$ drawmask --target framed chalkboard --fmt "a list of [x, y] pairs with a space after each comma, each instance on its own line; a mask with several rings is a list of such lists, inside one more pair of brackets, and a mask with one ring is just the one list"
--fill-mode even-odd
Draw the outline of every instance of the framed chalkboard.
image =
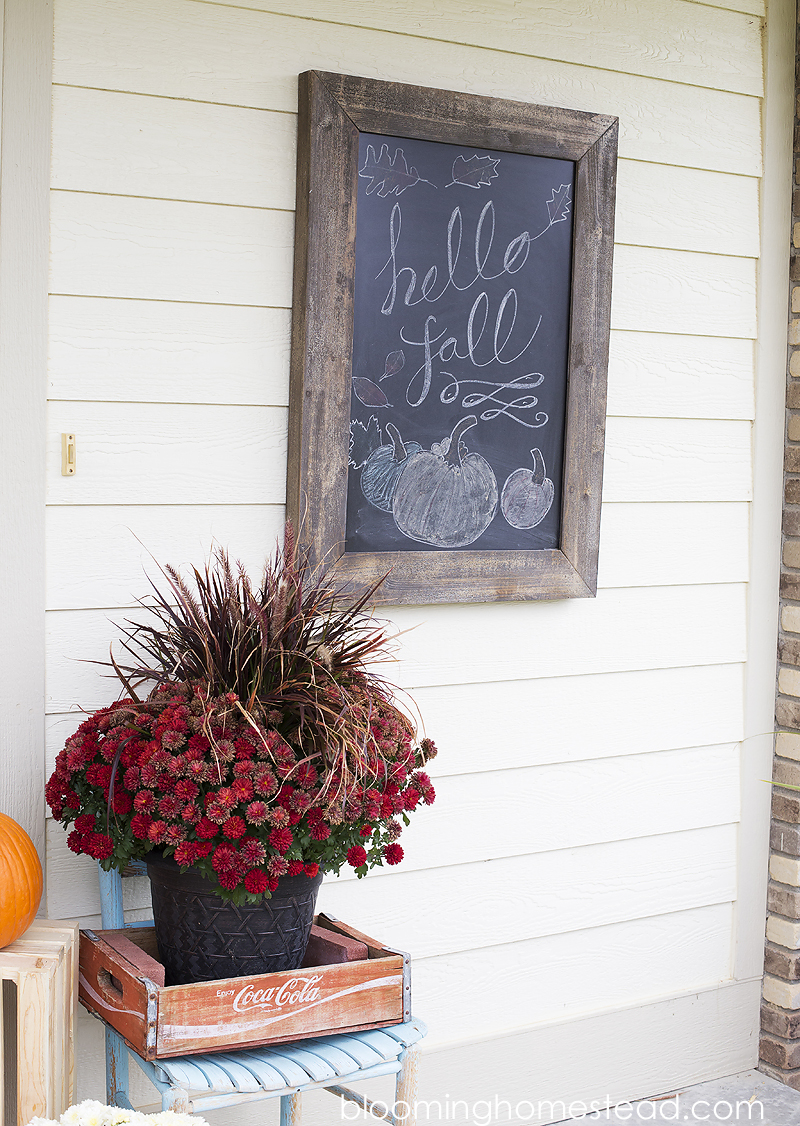
[[300, 77], [297, 206], [287, 508], [314, 563], [335, 564], [340, 582], [357, 586], [389, 573], [378, 594], [385, 603], [480, 601], [593, 596], [596, 589], [611, 287], [617, 120], [607, 116], [318, 72]]

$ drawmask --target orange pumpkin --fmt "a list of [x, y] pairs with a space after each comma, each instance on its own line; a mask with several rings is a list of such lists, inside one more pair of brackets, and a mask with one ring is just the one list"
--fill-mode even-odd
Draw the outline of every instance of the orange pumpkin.
[[43, 881], [41, 864], [31, 839], [20, 825], [6, 815], [0, 812], [0, 950], [24, 933], [35, 917], [42, 895]]

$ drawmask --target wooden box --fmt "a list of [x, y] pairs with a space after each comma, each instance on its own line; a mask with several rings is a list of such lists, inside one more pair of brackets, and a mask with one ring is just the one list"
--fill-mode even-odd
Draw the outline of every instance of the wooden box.
[[[327, 915], [316, 916], [314, 946], [326, 964], [308, 965], [308, 954], [300, 970], [164, 987], [163, 966], [159, 964], [154, 927], [130, 928], [120, 931], [81, 931], [79, 997], [84, 1006], [114, 1027], [142, 1058], [152, 1059], [285, 1042], [308, 1037], [384, 1026], [410, 1019], [410, 958], [402, 952], [396, 951]], [[344, 961], [365, 950], [367, 957]]]

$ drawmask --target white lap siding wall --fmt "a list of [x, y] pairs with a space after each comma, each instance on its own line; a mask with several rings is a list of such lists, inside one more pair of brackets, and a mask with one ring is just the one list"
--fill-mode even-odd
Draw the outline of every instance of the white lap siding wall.
[[[339, 0], [238, 0], [237, 6], [193, 0], [57, 0], [54, 50], [48, 485], [48, 764], [87, 710], [111, 700], [115, 688], [84, 660], [103, 658], [134, 597], [147, 592], [142, 569], [150, 560], [197, 564], [215, 538], [257, 572], [283, 522], [298, 72], [317, 68], [614, 114], [620, 118], [620, 159], [599, 591], [596, 601], [396, 608], [388, 614], [405, 633], [394, 680], [412, 690], [441, 753], [433, 765], [438, 801], [411, 822], [402, 868], [325, 884], [319, 906], [414, 953], [414, 1009], [431, 1027], [422, 1074], [423, 1098], [535, 1100], [633, 1097], [754, 1064], [762, 941], [751, 934], [766, 871], [766, 815], [760, 806], [740, 822], [741, 764], [749, 787], [767, 768], [743, 754], [751, 505], [762, 94], [762, 5], [750, 0], [733, 7], [669, 0], [584, 5], [565, 0], [550, 10], [483, 0], [476, 4]], [[49, 914], [96, 920], [98, 900], [92, 861], [68, 854], [60, 826], [48, 824]], [[82, 1026], [80, 1093], [99, 1095], [102, 1063], [99, 1025]], [[60, 477], [60, 432], [77, 434], [78, 473]], [[742, 831], [762, 842], [760, 854], [736, 865]], [[128, 905], [141, 914], [147, 891], [133, 884]], [[309, 1099], [310, 1119], [339, 1110]]]

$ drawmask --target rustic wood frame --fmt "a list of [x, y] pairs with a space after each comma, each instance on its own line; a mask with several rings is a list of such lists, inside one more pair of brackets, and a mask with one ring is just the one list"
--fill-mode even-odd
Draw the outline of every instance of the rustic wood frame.
[[[609, 116], [310, 70], [300, 76], [299, 103], [297, 200], [286, 510], [314, 564], [334, 565], [337, 579], [348, 588], [373, 582], [389, 572], [376, 597], [383, 604], [524, 600], [595, 596], [598, 559], [610, 312], [618, 120]], [[422, 139], [571, 160], [576, 164], [569, 351], [560, 547], [552, 550], [346, 552], [344, 548], [348, 462], [359, 131]]]

